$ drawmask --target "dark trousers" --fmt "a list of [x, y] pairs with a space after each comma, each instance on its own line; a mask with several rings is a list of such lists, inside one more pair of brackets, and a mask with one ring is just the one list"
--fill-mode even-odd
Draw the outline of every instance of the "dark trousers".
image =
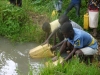
[[20, 7], [22, 6], [22, 0], [9, 0], [11, 4], [16, 5]]
[[80, 15], [80, 4], [78, 4], [70, 3], [66, 10], [64, 14], [67, 15], [70, 10], [74, 7], [76, 10], [76, 14], [78, 18]]

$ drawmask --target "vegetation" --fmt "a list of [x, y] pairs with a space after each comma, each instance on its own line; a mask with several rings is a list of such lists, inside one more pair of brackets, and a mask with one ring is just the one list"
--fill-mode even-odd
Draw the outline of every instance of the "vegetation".
[[66, 63], [64, 63], [66, 64], [62, 66], [62, 65], [58, 63], [58, 65], [57, 66], [51, 65], [45, 67], [41, 69], [40, 74], [41, 75], [100, 75], [100, 71], [99, 73], [100, 68], [97, 67], [96, 62], [94, 66], [94, 64], [91, 65], [87, 65], [83, 63], [79, 63], [78, 60], [79, 59], [73, 59], [73, 60]]
[[[0, 0], [0, 35], [8, 38], [13, 41], [24, 42], [35, 42], [40, 43], [44, 41], [45, 37], [45, 33], [42, 31], [41, 26], [44, 21], [48, 21], [50, 22], [57, 18], [57, 16], [50, 17], [52, 12], [55, 8], [53, 6], [53, 0], [21, 0], [23, 1], [22, 6], [21, 8], [16, 6], [14, 6], [10, 4], [8, 4], [8, 0]], [[40, 75], [72, 75], [100, 75], [99, 68], [96, 67], [96, 65], [87, 66], [84, 64], [79, 63], [77, 60], [74, 60], [70, 62], [63, 66], [60, 64], [55, 67], [45, 67], [41, 69]], [[86, 9], [87, 7], [85, 3], [85, 0], [82, 0], [81, 13], [80, 19], [75, 16], [75, 10], [70, 11], [70, 13], [68, 15], [70, 19], [76, 22], [82, 26], [83, 26], [83, 15], [86, 13], [87, 9]], [[64, 12], [64, 11], [68, 5], [70, 0], [63, 0], [62, 15]], [[34, 75], [31, 68], [29, 75]], [[97, 28], [100, 30], [100, 27]]]
[[[0, 18], [1, 16], [0, 21], [0, 35], [1, 35], [10, 39], [13, 41], [24, 42], [33, 41], [39, 43], [43, 42], [45, 38], [43, 37], [45, 37], [45, 33], [42, 31], [41, 26], [44, 23], [42, 22], [48, 21], [50, 22], [54, 20], [55, 19], [57, 19], [57, 16], [53, 16], [52, 18], [51, 14], [54, 9], [55, 9], [53, 3], [53, 1], [49, 0], [51, 1], [37, 0], [23, 0], [22, 5], [22, 7], [21, 8], [16, 6], [14, 6], [10, 4], [8, 4], [9, 0], [1, 0], [0, 3]], [[83, 26], [83, 16], [86, 12], [87, 11], [86, 6], [87, 8], [85, 1], [83, 0], [82, 3], [81, 15], [80, 18], [75, 17], [75, 12], [74, 14], [75, 10], [74, 9], [70, 11], [70, 13], [68, 15], [70, 19], [76, 22], [82, 26]], [[63, 15], [64, 11], [68, 5], [68, 4], [70, 0], [68, 0], [66, 3], [66, 0], [63, 0], [62, 13]], [[99, 30], [99, 27], [98, 28]]]
[[[9, 2], [5, 0], [4, 1], [0, 1], [1, 5], [0, 3], [0, 18], [1, 16], [0, 21], [0, 35], [8, 38], [12, 40], [13, 41], [24, 42], [33, 41], [39, 43], [43, 42], [44, 37], [44, 34], [41, 28], [38, 24], [39, 23], [34, 23], [31, 19], [30, 17], [32, 16], [29, 14], [31, 11], [30, 9], [26, 9], [29, 7], [25, 6], [24, 5], [28, 5], [24, 3], [26, 2], [23, 2], [23, 7], [22, 8], [14, 6], [10, 4], [6, 4]], [[27, 2], [29, 1], [27, 0], [26, 0]], [[42, 33], [43, 35], [41, 35]]]

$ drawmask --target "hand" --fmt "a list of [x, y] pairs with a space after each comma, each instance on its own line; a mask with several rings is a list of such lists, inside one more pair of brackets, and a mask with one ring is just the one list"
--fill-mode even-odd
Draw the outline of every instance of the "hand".
[[54, 46], [49, 49], [52, 51], [54, 51], [56, 48], [56, 46]]

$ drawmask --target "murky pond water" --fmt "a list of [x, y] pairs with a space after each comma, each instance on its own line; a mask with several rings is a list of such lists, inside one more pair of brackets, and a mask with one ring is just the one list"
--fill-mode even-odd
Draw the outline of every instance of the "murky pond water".
[[43, 59], [34, 59], [30, 58], [29, 54], [28, 54], [30, 49], [34, 48], [35, 47], [39, 45], [32, 43], [13, 43], [8, 40], [4, 38], [0, 37], [0, 75], [28, 75], [29, 67], [29, 65], [31, 65], [34, 71], [34, 75], [36, 75], [36, 73], [38, 73], [40, 65], [41, 66], [43, 66], [43, 61], [46, 61]]

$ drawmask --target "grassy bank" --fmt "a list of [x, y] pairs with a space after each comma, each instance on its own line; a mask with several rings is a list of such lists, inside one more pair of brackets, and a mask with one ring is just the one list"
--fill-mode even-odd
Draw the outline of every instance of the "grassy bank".
[[[27, 42], [31, 41], [39, 43], [43, 42], [45, 38], [45, 35], [41, 28], [41, 25], [46, 21], [50, 22], [56, 19], [57, 19], [57, 15], [53, 16], [51, 16], [52, 11], [55, 9], [53, 3], [53, 1], [52, 0], [48, 1], [40, 0], [22, 0], [22, 6], [21, 8], [16, 6], [11, 5], [8, 0], [1, 0], [0, 3], [0, 18], [1, 16], [0, 21], [0, 35], [1, 35], [10, 39], [13, 41], [23, 42]], [[77, 18], [75, 12], [76, 12], [75, 9], [71, 10], [68, 14], [68, 17], [72, 20], [76, 22], [83, 27], [83, 17], [87, 10], [86, 8], [87, 8], [86, 4], [84, 0], [82, 0], [82, 2], [80, 14], [81, 14], [80, 18]], [[70, 1], [68, 0], [66, 3], [66, 0], [63, 0], [62, 13], [60, 14], [63, 14]], [[97, 28], [100, 29], [100, 27]]]
[[31, 41], [32, 43], [32, 41], [38, 43], [40, 43], [44, 41], [44, 32], [42, 30], [40, 24], [39, 26], [39, 22], [35, 21], [35, 23], [33, 18], [32, 20], [32, 16], [36, 16], [35, 17], [39, 14], [37, 12], [35, 15], [35, 11], [34, 13], [32, 7], [30, 7], [31, 5], [30, 6], [30, 1], [28, 0], [23, 0], [23, 6], [21, 7], [14, 6], [10, 4], [9, 4], [8, 0], [1, 0], [0, 3], [0, 35], [8, 38], [13, 41], [23, 42], [27, 42]]
[[[88, 65], [87, 65], [83, 63], [79, 63], [78, 60], [79, 59], [73, 59], [72, 61], [68, 62], [63, 66], [60, 64], [58, 64], [58, 65], [54, 67], [53, 65], [50, 65], [47, 67], [42, 68], [39, 75], [100, 75], [100, 70], [99, 72], [100, 68], [98, 68], [96, 63], [91, 65], [92, 66]], [[33, 75], [34, 75], [34, 74], [33, 73]]]
[[[45, 33], [42, 31], [41, 26], [45, 21], [51, 22], [52, 21], [58, 18], [55, 16], [51, 17], [52, 10], [54, 10], [53, 4], [52, 0], [21, 0], [23, 1], [21, 9], [20, 7], [18, 7], [14, 6], [8, 3], [8, 0], [0, 0], [0, 35], [4, 37], [6, 37], [13, 41], [24, 42], [30, 42], [42, 43], [44, 41], [45, 37]], [[100, 75], [100, 69], [95, 65], [88, 66], [84, 64], [80, 64], [78, 61], [74, 60], [62, 67], [59, 63], [59, 65], [55, 67], [54, 66], [46, 67], [42, 68], [40, 74], [41, 75], [73, 75]], [[70, 19], [76, 22], [83, 27], [83, 17], [87, 10], [86, 8], [87, 8], [84, 0], [82, 0], [81, 13], [80, 19], [75, 16], [75, 9], [71, 10], [68, 15]], [[63, 14], [65, 10], [69, 3], [69, 0], [63, 0], [62, 14]], [[34, 73], [32, 67], [28, 75], [34, 75]], [[100, 29], [100, 27], [97, 28]]]

